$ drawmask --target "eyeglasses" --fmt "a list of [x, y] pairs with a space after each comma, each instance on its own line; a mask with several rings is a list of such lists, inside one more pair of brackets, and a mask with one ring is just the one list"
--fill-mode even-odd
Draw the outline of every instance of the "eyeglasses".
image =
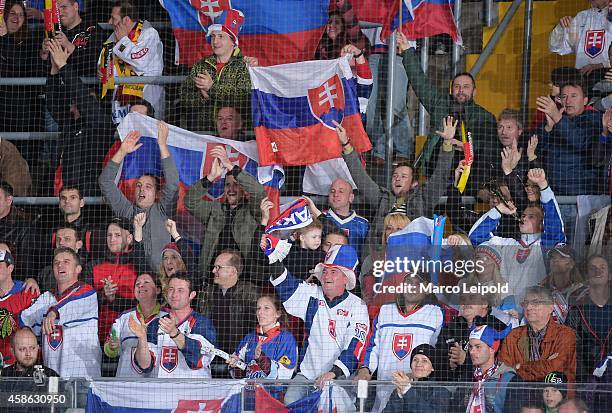
[[221, 265], [214, 265], [213, 267], [213, 271], [218, 271], [223, 268], [234, 268], [233, 266]]
[[10, 18], [11, 17], [25, 18], [25, 14], [24, 13], [10, 12], [8, 13]]
[[552, 304], [549, 300], [541, 299], [536, 299], [532, 300], [526, 300], [522, 301], [521, 305], [525, 308], [529, 306], [530, 305], [535, 305], [533, 306], [540, 305], [548, 305]]

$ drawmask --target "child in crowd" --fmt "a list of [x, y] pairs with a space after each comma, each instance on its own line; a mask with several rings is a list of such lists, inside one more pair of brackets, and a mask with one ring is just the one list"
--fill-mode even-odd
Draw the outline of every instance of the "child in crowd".
[[558, 413], [558, 407], [565, 398], [566, 400], [567, 392], [566, 384], [567, 382], [567, 377], [562, 372], [552, 372], [545, 377], [544, 382], [548, 385], [543, 390], [542, 398], [546, 409], [544, 413]]
[[323, 226], [320, 220], [314, 219], [312, 223], [295, 231], [294, 235], [295, 241], [287, 256], [283, 261], [284, 265], [294, 276], [303, 280], [309, 279], [310, 271], [314, 269], [316, 265], [325, 260], [325, 253], [321, 249], [322, 236]]

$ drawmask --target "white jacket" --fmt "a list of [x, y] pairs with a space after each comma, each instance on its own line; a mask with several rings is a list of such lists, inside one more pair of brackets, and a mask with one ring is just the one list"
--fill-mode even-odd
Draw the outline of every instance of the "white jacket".
[[579, 69], [589, 64], [603, 64], [604, 67], [610, 67], [610, 62], [608, 56], [608, 51], [612, 38], [612, 25], [607, 19], [607, 9], [593, 8], [579, 12], [573, 19], [572, 22], [568, 28], [563, 28], [559, 23], [551, 33], [549, 39], [549, 50], [554, 53], [565, 55], [572, 53], [576, 54], [576, 62], [575, 67]]

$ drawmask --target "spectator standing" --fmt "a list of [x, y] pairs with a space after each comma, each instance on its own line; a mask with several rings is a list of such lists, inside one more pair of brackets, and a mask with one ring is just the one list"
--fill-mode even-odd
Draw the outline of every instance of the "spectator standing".
[[[250, 253], [253, 235], [260, 224], [261, 218], [260, 204], [265, 196], [264, 187], [252, 176], [230, 161], [224, 147], [217, 147], [211, 150], [210, 154], [214, 159], [208, 175], [192, 185], [184, 200], [185, 208], [205, 226], [206, 230], [203, 237], [199, 265], [201, 274], [209, 274], [212, 259], [222, 251], [228, 249], [239, 250], [243, 257], [248, 257]], [[217, 201], [208, 201], [201, 199], [206, 195], [211, 184], [221, 177], [226, 171], [223, 202]]]
[[128, 325], [130, 318], [134, 317], [146, 326], [147, 326], [154, 320], [167, 314], [166, 310], [161, 310], [158, 298], [161, 292], [159, 281], [155, 274], [143, 272], [136, 279], [134, 286], [134, 295], [137, 302], [137, 306], [120, 314], [113, 324], [104, 344], [104, 353], [110, 358], [119, 358], [116, 377], [140, 377], [140, 371], [135, 368], [135, 361], [134, 356], [138, 341], [137, 337], [134, 336]]
[[138, 10], [130, 1], [120, 0], [113, 4], [109, 22], [113, 27], [113, 33], [103, 45], [98, 61], [98, 67], [101, 74], [102, 90], [102, 97], [106, 96], [107, 90], [113, 90], [112, 103], [112, 114], [113, 122], [117, 124], [128, 114], [130, 104], [140, 98], [150, 102], [155, 110], [155, 116], [159, 119], [164, 119], [165, 99], [165, 92], [163, 86], [152, 84], [144, 84], [114, 85], [114, 76], [162, 76], [164, 67], [163, 56], [163, 45], [156, 29], [147, 21], [142, 19]]
[[88, 88], [79, 78], [79, 67], [75, 64], [68, 65], [69, 52], [57, 39], [53, 39], [48, 42], [51, 64], [50, 74], [47, 79], [47, 108], [58, 124], [62, 137], [58, 147], [60, 158], [56, 179], [60, 178], [61, 183], [56, 190], [60, 190], [65, 185], [71, 187], [77, 187], [87, 196], [99, 196], [99, 190], [96, 179], [101, 170], [104, 154], [111, 145], [113, 131], [109, 128], [110, 119], [95, 97], [92, 96]]
[[502, 249], [501, 276], [508, 282], [509, 294], [515, 296], [515, 302], [521, 302], [525, 288], [539, 284], [546, 276], [543, 249], [547, 249], [565, 241], [564, 226], [556, 199], [552, 190], [548, 185], [545, 173], [542, 169], [531, 169], [528, 174], [528, 178], [539, 186], [541, 193], [541, 208], [534, 206], [527, 207], [522, 213], [519, 228], [521, 235], [520, 240], [494, 236], [501, 214], [511, 215], [516, 214], [516, 208], [510, 202], [509, 206], [501, 203], [481, 217], [474, 225], [470, 231], [469, 236], [473, 245], [479, 245], [485, 242]]
[[[427, 285], [428, 277], [424, 274], [410, 274], [405, 277], [402, 285], [410, 286], [406, 292], [396, 295], [396, 302], [382, 306], [378, 315], [372, 322], [372, 328], [369, 335], [363, 365], [358, 371], [355, 380], [370, 380], [377, 370], [377, 380], [390, 380], [394, 378], [394, 373], [398, 370], [405, 373], [412, 373], [411, 365], [414, 358], [411, 354], [424, 344], [435, 347], [443, 324], [444, 318], [441, 308], [426, 293], [421, 291], [421, 285]], [[385, 407], [393, 390], [388, 386], [376, 385], [377, 393], [373, 411], [382, 411]]]
[[147, 216], [143, 229], [143, 241], [147, 259], [152, 268], [158, 268], [161, 263], [161, 252], [164, 246], [170, 242], [170, 235], [165, 228], [166, 219], [173, 217], [176, 210], [178, 197], [178, 172], [174, 161], [167, 146], [168, 126], [160, 121], [158, 135], [158, 143], [165, 182], [162, 190], [160, 187], [159, 178], [145, 174], [139, 178], [135, 188], [135, 201], [133, 205], [118, 188], [114, 180], [126, 155], [139, 149], [142, 145], [138, 143], [140, 136], [138, 132], [132, 132], [127, 135], [119, 148], [102, 172], [99, 178], [100, 187], [107, 203], [116, 215], [131, 220], [140, 212], [145, 212]]
[[[418, 98], [430, 114], [430, 118], [438, 122], [445, 120], [448, 115], [452, 116], [460, 122], [464, 122], [466, 131], [471, 132], [474, 158], [470, 175], [464, 195], [475, 195], [479, 187], [483, 182], [496, 156], [501, 150], [496, 137], [496, 124], [495, 117], [485, 109], [474, 102], [476, 87], [475, 81], [469, 73], [462, 73], [455, 76], [452, 81], [450, 94], [438, 91], [430, 82], [422, 70], [414, 48], [409, 48], [409, 44], [405, 36], [400, 32], [397, 36], [398, 47], [401, 53], [405, 71]], [[435, 151], [440, 145], [440, 134], [432, 133], [423, 149], [421, 160], [429, 170], [434, 171], [433, 165], [440, 165], [434, 162], [436, 157]], [[455, 145], [454, 158], [451, 162], [456, 166], [464, 157], [462, 145]], [[435, 127], [445, 126], [445, 123], [432, 124], [431, 130], [436, 131]], [[446, 172], [445, 179], [450, 173], [450, 168], [446, 168]]]
[[22, 312], [19, 321], [20, 325], [33, 328], [36, 334], [43, 336], [43, 357], [48, 366], [59, 373], [63, 377], [99, 377], [101, 352], [98, 337], [98, 310], [96, 290], [92, 286], [78, 281], [82, 269], [78, 254], [69, 248], [60, 247], [55, 250], [53, 263], [57, 289], [43, 293], [34, 304]]
[[[99, 318], [98, 322], [100, 343], [104, 343], [114, 321], [123, 312], [136, 305], [133, 287], [138, 273], [145, 261], [144, 254], [138, 255], [133, 247], [133, 226], [126, 218], [113, 218], [107, 227], [107, 247], [105, 256], [88, 262], [85, 271], [84, 282], [93, 286], [98, 292]], [[134, 221], [139, 221], [140, 228], [145, 219], [142, 215], [136, 214]]]
[[336, 130], [339, 141], [343, 148], [343, 158], [353, 179], [365, 202], [375, 213], [372, 226], [370, 228], [367, 242], [371, 253], [381, 249], [380, 243], [384, 230], [384, 217], [389, 213], [399, 213], [405, 215], [410, 219], [425, 215], [430, 216], [439, 199], [445, 192], [448, 185], [452, 159], [452, 146], [450, 142], [454, 136], [456, 124], [451, 117], [444, 121], [445, 127], [443, 132], [445, 143], [442, 147], [435, 172], [425, 185], [420, 186], [414, 176], [414, 171], [411, 163], [400, 163], [394, 168], [390, 189], [384, 188], [376, 184], [363, 168], [359, 155], [352, 146], [344, 128], [336, 123]]
[[13, 364], [15, 360], [14, 356], [11, 350], [10, 340], [18, 328], [17, 321], [22, 310], [26, 309], [35, 301], [39, 294], [27, 289], [25, 285], [22, 281], [13, 280], [12, 276], [15, 266], [14, 258], [9, 251], [0, 248], [0, 356], [1, 364], [5, 366]]
[[316, 219], [308, 225], [295, 231], [294, 235], [296, 239], [287, 255], [284, 259], [283, 262], [287, 269], [297, 277], [303, 280], [308, 280], [317, 264], [325, 259], [325, 254], [321, 249], [323, 225], [319, 220]]
[[[591, 405], [595, 411], [608, 411], [612, 405], [612, 398], [609, 392], [609, 385], [612, 381], [612, 364], [610, 360], [612, 353], [612, 329], [612, 303], [610, 289], [612, 277], [607, 260], [602, 255], [592, 255], [587, 261], [586, 279], [585, 283], [588, 287], [587, 293], [580, 298], [576, 304], [571, 307], [566, 320], [566, 325], [576, 330], [577, 343], [576, 347], [577, 357], [577, 382], [585, 383], [592, 383], [593, 392], [588, 397]], [[606, 391], [597, 392], [598, 387]]]
[[215, 117], [220, 109], [224, 107], [232, 107], [245, 116], [244, 120], [246, 125], [250, 125], [250, 109], [251, 83], [247, 65], [257, 66], [257, 58], [243, 56], [238, 45], [238, 35], [246, 18], [240, 10], [230, 9], [222, 12], [208, 28], [207, 36], [213, 49], [213, 54], [195, 63], [192, 68], [189, 77], [181, 86], [180, 94], [181, 106], [181, 127], [191, 130], [204, 131], [213, 131]]
[[607, 19], [608, 5], [607, 0], [590, 0], [591, 8], [580, 12], [575, 17], [567, 16], [562, 17], [551, 33], [549, 39], [549, 48], [551, 52], [563, 55], [576, 54], [575, 66], [586, 77], [594, 71], [610, 67], [607, 53], [612, 40], [612, 29]]
[[[23, 1], [10, 0], [6, 2], [4, 18], [0, 23], [0, 77], [40, 77], [45, 76], [45, 69], [39, 57], [40, 42], [29, 29]], [[38, 131], [42, 129], [42, 109], [37, 97], [42, 91], [42, 87], [22, 86], [1, 86], [0, 91], [0, 119], [3, 131]], [[37, 159], [36, 147], [26, 142], [19, 142], [17, 147], [26, 160], [32, 165], [32, 161]]]
[[[259, 294], [257, 287], [248, 281], [248, 276], [244, 271], [244, 262], [239, 252], [235, 250], [224, 250], [215, 258], [213, 269], [213, 284], [204, 287], [198, 304], [199, 312], [210, 319], [217, 333], [217, 347], [230, 354], [237, 348], [241, 339], [256, 327], [257, 319], [252, 309], [256, 307]], [[229, 378], [227, 368], [222, 360], [212, 366], [215, 376]]]
[[530, 287], [526, 291], [522, 304], [527, 324], [513, 329], [504, 340], [499, 355], [499, 360], [505, 364], [515, 369], [518, 376], [525, 381], [543, 381], [547, 374], [557, 371], [564, 373], [572, 384], [576, 379], [576, 333], [570, 328], [559, 324], [552, 320], [554, 301], [550, 291], [542, 287]]
[[[202, 277], [197, 268], [197, 261], [187, 241], [178, 232], [175, 221], [168, 219], [164, 224], [173, 241], [165, 246], [162, 251], [161, 264], [158, 270], [162, 292], [165, 293], [170, 277], [178, 272], [186, 272], [192, 275], [196, 286], [202, 286]], [[135, 248], [140, 248], [141, 242], [141, 234], [136, 227], [135, 236]]]
[[[81, 258], [81, 263], [85, 263], [87, 255], [82, 251], [83, 243], [80, 231], [73, 225], [69, 223], [62, 223], [56, 228], [53, 235], [56, 247], [64, 247], [69, 248], [76, 252]], [[53, 264], [45, 267], [38, 273], [38, 283], [42, 292], [51, 291], [55, 284], [55, 279], [53, 271]]]
[[[331, 247], [325, 261], [314, 269], [321, 286], [301, 282], [285, 269], [281, 262], [270, 265], [271, 275], [270, 280], [288, 313], [304, 320], [307, 338], [302, 349], [303, 354], [298, 373], [294, 380], [297, 384], [314, 380], [315, 386], [322, 388], [326, 382], [335, 379], [349, 378], [356, 369], [364, 347], [369, 328], [369, 321], [366, 304], [350, 292], [356, 285], [355, 269], [358, 263], [356, 251], [348, 245]], [[289, 388], [285, 396], [285, 403], [289, 404], [303, 397], [306, 393], [306, 387], [299, 385]]]
[[191, 302], [197, 295], [188, 273], [177, 273], [169, 281], [167, 296], [169, 307], [169, 315], [155, 319], [146, 326], [143, 321], [131, 316], [128, 321], [129, 328], [138, 339], [134, 357], [136, 368], [146, 376], [162, 378], [211, 378], [210, 363], [214, 356], [207, 353], [202, 354], [203, 350], [214, 348], [216, 341], [216, 332], [210, 320], [192, 309]]
[[[80, 6], [77, 0], [57, 0], [57, 5], [62, 31], [55, 33], [54, 37], [67, 52], [70, 56], [67, 62], [72, 66], [79, 76], [96, 76], [96, 60], [101, 43], [98, 38], [95, 24], [91, 24], [82, 18], [80, 12]], [[42, 46], [41, 57], [43, 60], [47, 60], [49, 56], [49, 44], [52, 39], [45, 39]]]

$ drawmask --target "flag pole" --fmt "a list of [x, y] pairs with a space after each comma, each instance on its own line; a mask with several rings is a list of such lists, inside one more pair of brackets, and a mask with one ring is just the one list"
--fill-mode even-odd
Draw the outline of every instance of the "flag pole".
[[403, 14], [402, 11], [403, 11], [402, 2], [405, 0], [398, 0], [399, 4], [399, 18], [397, 30], [401, 33], [402, 33]]

